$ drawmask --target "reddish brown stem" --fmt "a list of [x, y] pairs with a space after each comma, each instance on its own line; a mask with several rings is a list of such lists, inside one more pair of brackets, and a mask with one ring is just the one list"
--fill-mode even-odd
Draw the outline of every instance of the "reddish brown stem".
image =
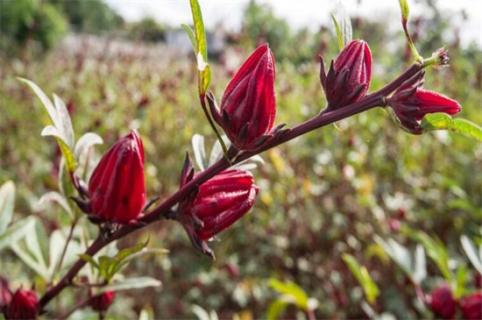
[[[405, 81], [409, 79], [418, 72], [423, 69], [422, 65], [417, 63], [413, 65], [397, 78], [380, 90], [369, 95], [357, 102], [334, 110], [323, 112], [311, 119], [293, 128], [284, 134], [273, 139], [256, 150], [252, 151], [243, 151], [230, 163], [223, 157], [211, 166], [198, 174], [195, 178], [186, 184], [150, 212], [146, 214], [140, 219], [138, 224], [127, 225], [116, 231], [106, 238], [99, 236], [84, 253], [93, 256], [105, 246], [112, 242], [161, 219], [168, 218], [172, 207], [184, 199], [199, 185], [231, 166], [255, 155], [279, 145], [311, 131], [367, 110], [377, 106], [384, 106], [386, 97], [395, 90]], [[42, 309], [65, 288], [70, 285], [75, 276], [87, 262], [79, 258], [67, 273], [58, 283], [47, 290], [40, 300], [40, 305]]]

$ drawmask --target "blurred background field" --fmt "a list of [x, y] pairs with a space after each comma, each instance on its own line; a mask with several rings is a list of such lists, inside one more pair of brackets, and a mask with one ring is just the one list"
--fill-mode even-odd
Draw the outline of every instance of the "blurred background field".
[[[122, 292], [108, 315], [117, 319], [132, 319], [143, 309], [153, 312], [157, 318], [194, 318], [193, 305], [215, 313], [222, 319], [265, 318], [279, 295], [274, 280], [295, 282], [310, 297], [318, 301], [316, 315], [320, 318], [367, 318], [367, 305], [359, 284], [342, 259], [343, 253], [349, 253], [366, 267], [381, 292], [370, 308], [380, 314], [390, 314], [398, 318], [431, 317], [430, 312], [416, 303], [414, 289], [407, 280], [407, 276], [387, 254], [374, 238], [393, 239], [413, 252], [417, 242], [411, 234], [419, 230], [439, 238], [448, 252], [450, 268], [467, 265], [465, 287], [466, 292], [474, 290], [476, 273], [463, 251], [459, 238], [465, 234], [476, 243], [482, 242], [482, 144], [463, 136], [441, 131], [414, 137], [400, 129], [386, 111], [376, 109], [311, 133], [285, 145], [261, 154], [266, 163], [253, 171], [261, 189], [258, 201], [252, 212], [224, 233], [212, 245], [217, 257], [214, 262], [194, 251], [183, 229], [172, 221], [164, 221], [148, 228], [152, 246], [169, 249], [168, 255], [146, 257], [129, 265], [126, 274], [149, 275], [162, 280], [163, 289]], [[17, 75], [33, 80], [48, 94], [55, 92], [67, 103], [77, 135], [89, 131], [97, 132], [106, 142], [95, 150], [98, 156], [131, 127], [139, 130], [145, 145], [148, 195], [165, 197], [176, 190], [185, 150], [191, 152], [191, 137], [196, 133], [204, 135], [209, 146], [215, 141], [197, 100], [195, 63], [187, 39], [178, 25], [169, 25], [148, 17], [136, 22], [126, 20], [102, 1], [76, 1], [0, 0], [0, 183], [12, 179], [16, 185], [16, 212], [19, 216], [38, 215], [47, 231], [58, 228], [56, 208], [40, 211], [35, 209], [39, 196], [57, 187], [60, 153], [53, 142], [40, 137], [41, 130], [48, 122], [47, 115], [29, 89], [17, 80]], [[224, 87], [243, 60], [259, 42], [268, 41], [277, 59], [277, 122], [292, 126], [318, 113], [326, 105], [318, 78], [319, 67], [316, 57], [321, 54], [327, 62], [337, 54], [336, 38], [329, 20], [316, 28], [296, 29], [275, 14], [271, 6], [253, 2], [245, 3], [240, 30], [226, 30], [219, 26], [209, 30], [210, 61], [213, 69], [213, 91], [220, 101]], [[427, 72], [426, 87], [456, 98], [464, 106], [460, 116], [482, 124], [482, 41], [461, 41], [465, 30], [459, 27], [465, 12], [443, 10], [436, 0], [417, 1], [422, 10], [411, 18], [411, 29], [420, 52], [427, 56], [443, 45], [450, 51], [451, 67]], [[411, 63], [398, 20], [373, 20], [366, 16], [352, 15], [354, 38], [366, 39], [373, 53], [374, 73], [371, 90], [375, 90], [393, 78]], [[1, 272], [25, 280], [34, 275], [9, 252], [2, 251]], [[427, 257], [427, 276], [421, 286], [428, 292], [444, 278], [436, 264]], [[304, 317], [303, 311], [290, 304], [281, 316], [285, 318]], [[123, 240], [120, 245], [135, 244], [144, 235], [137, 233]]]

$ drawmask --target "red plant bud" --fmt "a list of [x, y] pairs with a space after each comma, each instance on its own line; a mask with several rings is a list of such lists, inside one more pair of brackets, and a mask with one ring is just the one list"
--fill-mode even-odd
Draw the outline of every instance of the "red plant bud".
[[116, 294], [114, 291], [107, 291], [105, 292], [100, 294], [92, 297], [89, 302], [89, 305], [93, 310], [101, 312], [106, 311], [111, 306], [114, 301]]
[[371, 52], [367, 43], [362, 40], [353, 40], [343, 49], [331, 64], [330, 68], [326, 76], [325, 73], [323, 63], [321, 67], [320, 78], [328, 103], [328, 109], [330, 110], [354, 103], [365, 96], [370, 84], [371, 76], [372, 61]]
[[213, 117], [218, 124], [222, 127], [230, 139], [237, 148], [243, 150], [250, 150], [256, 148], [258, 140], [265, 135], [269, 135], [273, 127], [276, 111], [276, 103], [274, 86], [275, 74], [275, 60], [267, 44], [263, 44], [256, 49], [244, 63], [237, 72], [229, 83], [225, 90], [219, 111], [213, 104], [210, 104]]
[[12, 296], [12, 293], [10, 289], [8, 280], [3, 277], [0, 277], [0, 309], [9, 304], [11, 300]]
[[394, 111], [402, 126], [411, 133], [418, 134], [422, 133], [421, 121], [426, 114], [432, 113], [441, 112], [453, 115], [461, 111], [461, 105], [456, 101], [438, 93], [420, 88], [423, 82], [423, 72], [421, 72], [405, 82], [387, 101]]
[[460, 300], [460, 306], [464, 319], [471, 320], [478, 320], [482, 319], [482, 291], [480, 291], [475, 293]]
[[231, 169], [221, 173], [200, 185], [196, 196], [187, 203], [182, 205], [180, 220], [183, 224], [194, 245], [207, 254], [212, 255], [212, 253], [204, 241], [209, 239], [230, 226], [248, 212], [254, 204], [256, 196], [258, 192], [258, 188], [254, 183], [254, 178], [250, 172], [235, 169]]
[[117, 141], [107, 152], [101, 159], [90, 179], [88, 188], [91, 201], [91, 210], [94, 215], [105, 221], [120, 223], [125, 224], [138, 218], [144, 205], [146, 198], [144, 172], [144, 154], [143, 145], [140, 137], [136, 131], [133, 131]]
[[5, 307], [4, 315], [7, 320], [14, 319], [36, 319], [39, 309], [39, 305], [37, 296], [34, 291], [28, 290], [18, 289], [14, 294], [11, 299], [10, 303]]
[[453, 319], [455, 315], [456, 311], [457, 303], [453, 295], [451, 290], [447, 284], [443, 284], [432, 291], [428, 299], [429, 306], [433, 313], [439, 317], [443, 319]]

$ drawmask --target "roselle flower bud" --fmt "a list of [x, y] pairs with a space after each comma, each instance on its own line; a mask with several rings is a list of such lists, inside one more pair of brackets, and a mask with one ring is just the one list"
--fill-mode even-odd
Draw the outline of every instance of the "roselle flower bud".
[[14, 294], [11, 299], [10, 303], [5, 307], [4, 315], [7, 320], [14, 319], [36, 319], [39, 309], [39, 305], [37, 296], [34, 291], [28, 290], [18, 289]]
[[244, 63], [237, 72], [229, 83], [224, 93], [219, 110], [210, 101], [211, 112], [215, 121], [222, 127], [232, 142], [238, 149], [245, 150], [250, 150], [256, 148], [259, 139], [270, 133], [273, 127], [276, 111], [276, 103], [274, 86], [275, 74], [275, 60], [267, 44], [263, 44], [256, 49]]
[[354, 103], [365, 96], [370, 84], [371, 77], [372, 61], [371, 52], [367, 43], [362, 40], [353, 40], [343, 49], [331, 64], [327, 75], [325, 73], [323, 63], [320, 70], [320, 78], [328, 103], [328, 110], [332, 110], [347, 105]]
[[182, 223], [195, 246], [205, 253], [212, 256], [212, 252], [204, 242], [230, 226], [248, 212], [254, 204], [258, 192], [258, 188], [254, 183], [254, 178], [250, 172], [235, 169], [231, 169], [223, 172], [201, 184], [194, 198], [181, 205], [181, 215], [179, 219]]
[[432, 291], [428, 298], [428, 303], [431, 310], [436, 316], [445, 319], [453, 319], [455, 315], [456, 311], [457, 303], [453, 295], [451, 290], [447, 284], [443, 284]]
[[116, 295], [115, 291], [107, 291], [92, 297], [89, 302], [89, 306], [94, 310], [100, 312], [102, 312], [107, 311], [114, 301]]
[[5, 278], [0, 276], [0, 310], [5, 306], [9, 304], [11, 300], [12, 296], [12, 293], [10, 289], [8, 280]]
[[100, 160], [90, 179], [88, 189], [90, 196], [90, 205], [93, 215], [97, 216], [100, 220], [125, 224], [138, 218], [144, 205], [146, 198], [144, 172], [144, 154], [143, 145], [140, 137], [136, 131], [133, 131], [117, 141]]
[[387, 100], [387, 104], [392, 108], [402, 126], [411, 133], [418, 134], [422, 133], [421, 121], [426, 114], [441, 112], [453, 115], [461, 111], [461, 106], [457, 101], [436, 92], [426, 90], [420, 87], [423, 82], [423, 72], [420, 72], [408, 80]]
[[482, 319], [482, 290], [481, 292], [477, 292], [460, 300], [460, 308], [462, 312], [464, 319], [471, 320], [478, 320]]

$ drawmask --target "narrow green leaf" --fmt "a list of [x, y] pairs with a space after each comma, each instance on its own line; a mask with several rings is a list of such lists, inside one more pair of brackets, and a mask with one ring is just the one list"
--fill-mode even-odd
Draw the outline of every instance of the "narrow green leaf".
[[25, 264], [39, 275], [45, 280], [49, 280], [49, 274], [48, 270], [46, 266], [40, 263], [30, 254], [17, 243], [12, 243], [10, 247], [14, 252]]
[[17, 242], [31, 232], [35, 225], [35, 218], [27, 218], [17, 222], [9, 227], [4, 233], [0, 235], [0, 250], [12, 244]]
[[433, 238], [422, 232], [418, 231], [414, 233], [415, 239], [419, 241], [424, 247], [427, 252], [427, 254], [435, 263], [443, 275], [446, 280], [451, 281], [453, 277], [449, 267], [449, 257], [446, 249], [442, 242], [437, 239]]
[[409, 14], [409, 5], [407, 0], [399, 0], [400, 7], [402, 15], [402, 19], [407, 20], [408, 20]]
[[74, 213], [71, 208], [66, 198], [59, 193], [54, 191], [50, 191], [45, 194], [39, 199], [38, 203], [38, 207], [43, 209], [44, 208], [50, 203], [57, 203], [68, 214], [70, 218], [74, 218]]
[[343, 49], [345, 44], [344, 45], [343, 34], [341, 28], [336, 18], [332, 13], [331, 16], [334, 25], [337, 38], [338, 46], [340, 51]]
[[281, 299], [277, 299], [269, 305], [267, 312], [266, 318], [269, 320], [275, 320], [280, 319], [280, 315], [281, 315], [288, 305], [289, 304], [285, 301]]
[[273, 278], [268, 281], [269, 286], [279, 293], [287, 296], [291, 297], [292, 302], [296, 304], [299, 308], [304, 310], [308, 310], [310, 306], [309, 302], [309, 298], [303, 289], [296, 284], [290, 281], [282, 282]]
[[99, 269], [99, 265], [94, 259], [92, 256], [85, 254], [81, 254], [80, 253], [79, 258], [87, 262], [93, 267], [97, 269]]
[[64, 157], [66, 167], [69, 172], [74, 172], [77, 165], [77, 163], [75, 159], [74, 154], [67, 144], [66, 144], [61, 140], [57, 138], [57, 141], [61, 151]]
[[190, 40], [191, 44], [193, 48], [193, 50], [196, 50], [198, 46], [197, 43], [195, 34], [192, 28], [186, 24], [182, 24], [181, 26], [184, 30], [188, 36]]
[[365, 266], [360, 265], [356, 259], [352, 255], [348, 254], [343, 254], [342, 258], [347, 265], [350, 270], [362, 287], [366, 297], [369, 303], [373, 304], [380, 293], [378, 287], [369, 274], [369, 273]]
[[197, 0], [190, 0], [190, 3], [193, 20], [194, 28], [194, 32], [196, 39], [196, 55], [200, 53], [205, 61], [207, 61], [207, 44], [205, 30], [202, 15], [201, 9]]
[[11, 181], [6, 181], [0, 188], [0, 236], [4, 233], [11, 221], [13, 216], [14, 205], [15, 191], [15, 184]]
[[455, 283], [454, 298], [458, 300], [460, 298], [464, 295], [467, 281], [468, 279], [469, 274], [466, 266], [464, 265], [460, 265], [456, 272]]
[[137, 277], [133, 278], [129, 278], [122, 280], [116, 281], [111, 284], [100, 289], [100, 292], [111, 291], [116, 291], [134, 289], [138, 289], [148, 287], [159, 287], [163, 284], [159, 280], [149, 277]]

